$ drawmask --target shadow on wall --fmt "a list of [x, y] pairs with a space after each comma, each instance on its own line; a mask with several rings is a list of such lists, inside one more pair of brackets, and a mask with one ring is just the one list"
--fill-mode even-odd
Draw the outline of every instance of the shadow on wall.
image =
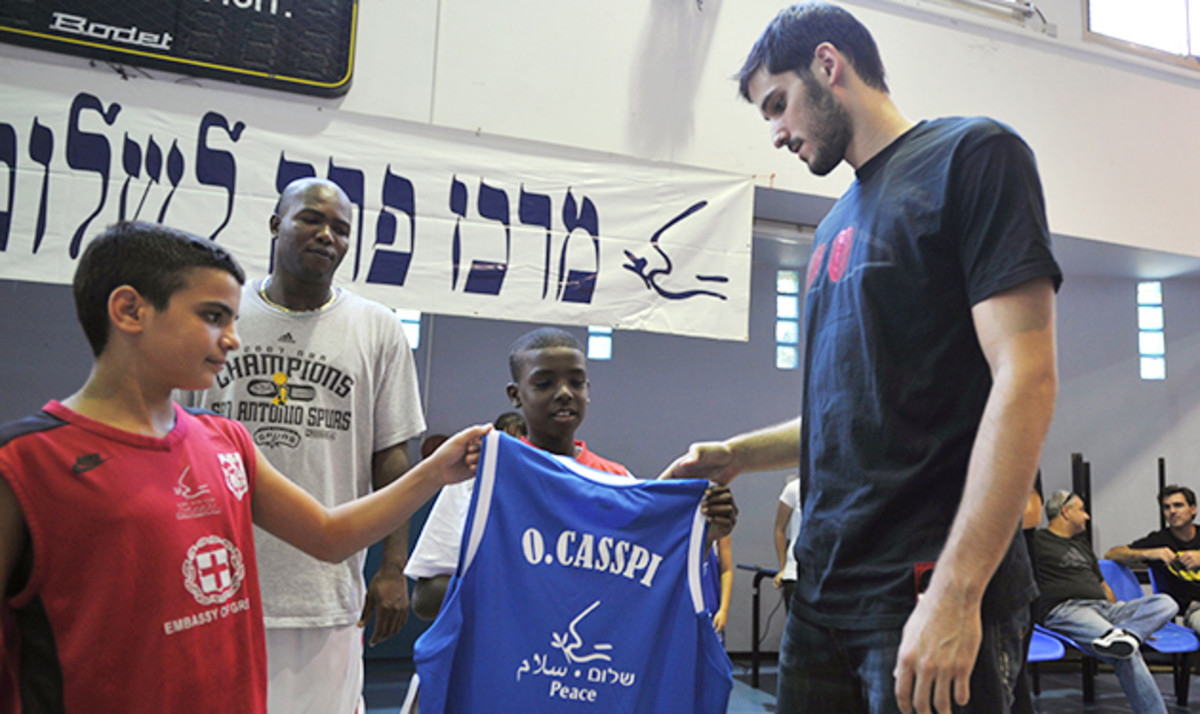
[[[688, 147], [693, 137], [696, 93], [711, 44], [713, 34], [723, 0], [652, 0], [650, 12], [640, 40], [629, 83], [633, 93], [627, 129], [628, 139], [636, 155], [669, 159], [680, 149]], [[661, 121], [664, 116], [672, 117], [670, 121]]]

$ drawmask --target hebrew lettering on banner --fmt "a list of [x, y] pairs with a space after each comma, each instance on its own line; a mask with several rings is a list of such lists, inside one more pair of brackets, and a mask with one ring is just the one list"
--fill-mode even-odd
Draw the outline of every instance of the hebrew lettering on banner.
[[[376, 247], [367, 278], [368, 282], [384, 285], [404, 286], [413, 253], [416, 247], [416, 222], [414, 184], [403, 176], [394, 173], [388, 164], [383, 180], [381, 206], [376, 225]], [[381, 246], [396, 246], [397, 218], [391, 208], [407, 216], [407, 250], [395, 250]]]
[[552, 233], [553, 226], [551, 222], [551, 200], [549, 195], [526, 191], [523, 183], [520, 189], [518, 217], [521, 224], [535, 225], [545, 229], [545, 241], [542, 289], [541, 296], [543, 300], [548, 294], [551, 259]]
[[588, 324], [745, 340], [748, 309], [752, 188], [749, 179], [675, 167], [622, 166], [607, 156], [603, 173], [581, 160], [508, 148], [503, 140], [428, 128], [414, 133], [400, 121], [385, 127], [348, 115], [260, 97], [251, 102], [233, 93], [143, 80], [124, 82], [99, 73], [81, 82], [79, 71], [52, 67], [24, 87], [0, 79], [0, 173], [7, 181], [0, 200], [0, 278], [66, 283], [85, 241], [116, 220], [161, 221], [222, 242], [256, 278], [272, 268], [268, 220], [282, 188], [298, 177], [323, 176], [343, 187], [353, 205], [353, 237], [338, 282], [385, 304], [436, 313], [567, 324]]
[[214, 148], [209, 144], [209, 136], [212, 129], [219, 129], [234, 143], [239, 141], [246, 125], [239, 121], [231, 125], [226, 117], [215, 111], [208, 111], [201, 120], [198, 145], [196, 151], [196, 177], [199, 184], [223, 188], [227, 194], [226, 211], [223, 219], [208, 237], [216, 241], [219, 235], [227, 226], [232, 216], [235, 196], [237, 191], [237, 172], [236, 159], [233, 153], [227, 150]]
[[[508, 269], [512, 247], [512, 241], [507, 194], [503, 190], [487, 184], [481, 178], [478, 188], [477, 210], [482, 219], [498, 223], [503, 236], [503, 260], [471, 258], [469, 271], [461, 288], [463, 292], [490, 295], [499, 295]], [[467, 218], [468, 195], [469, 191], [465, 183], [454, 177], [451, 186], [450, 209], [458, 218], [455, 223], [452, 253], [453, 272], [452, 287], [459, 290], [460, 267], [463, 263], [462, 249], [464, 228], [463, 219]], [[494, 235], [494, 229], [481, 226], [481, 232], [488, 236]]]
[[17, 155], [16, 134], [14, 128], [8, 124], [0, 124], [0, 161], [8, 168], [7, 185], [8, 183], [7, 200], [3, 210], [0, 214], [0, 251], [6, 250], [12, 213], [14, 206], [14, 197], [16, 182], [16, 161]]
[[35, 115], [32, 124], [29, 149], [31, 159], [43, 167], [41, 187], [38, 204], [36, 226], [34, 234], [32, 252], [36, 254], [45, 234], [48, 205], [50, 169], [50, 162], [53, 155], [53, 132], [47, 127], [41, 124]]
[[[569, 189], [563, 205], [563, 223], [567, 233], [567, 239], [562, 248], [557, 276], [558, 280], [557, 298], [565, 302], [590, 303], [595, 287], [600, 265], [599, 219], [596, 207], [590, 198], [584, 196], [577, 206], [576, 199]], [[576, 228], [582, 231], [590, 238], [595, 258], [595, 267], [591, 270], [567, 270], [567, 257], [570, 238], [576, 235]]]
[[127, 220], [128, 212], [129, 189], [131, 182], [141, 176], [142, 155], [141, 146], [134, 141], [126, 133], [122, 155], [122, 163], [126, 174], [126, 178], [122, 186], [120, 198], [119, 220], [123, 221]]
[[110, 147], [106, 135], [83, 131], [79, 126], [82, 114], [86, 110], [96, 112], [107, 125], [112, 126], [121, 110], [121, 105], [114, 102], [106, 110], [98, 98], [90, 94], [79, 93], [71, 105], [66, 148], [66, 160], [72, 170], [95, 172], [101, 179], [99, 200], [94, 210], [77, 228], [70, 244], [70, 257], [78, 257], [84, 236], [93, 219], [103, 210], [108, 194], [108, 182], [110, 170]]

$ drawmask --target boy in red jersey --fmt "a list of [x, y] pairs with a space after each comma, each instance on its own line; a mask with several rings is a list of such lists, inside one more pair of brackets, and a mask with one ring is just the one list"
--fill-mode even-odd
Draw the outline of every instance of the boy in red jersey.
[[17, 623], [18, 642], [5, 644], [5, 665], [17, 671], [23, 711], [108, 712], [265, 712], [265, 648], [251, 524], [256, 524], [315, 557], [334, 563], [386, 536], [442, 486], [472, 476], [485, 426], [465, 429], [399, 481], [362, 499], [328, 510], [278, 472], [260, 455], [241, 424], [208, 412], [182, 409], [171, 401], [172, 390], [206, 389], [238, 343], [234, 327], [244, 274], [232, 257], [209, 240], [146, 222], [113, 225], [88, 246], [73, 279], [76, 311], [96, 357], [86, 384], [62, 402], [52, 401], [37, 415], [0, 427], [0, 578]]

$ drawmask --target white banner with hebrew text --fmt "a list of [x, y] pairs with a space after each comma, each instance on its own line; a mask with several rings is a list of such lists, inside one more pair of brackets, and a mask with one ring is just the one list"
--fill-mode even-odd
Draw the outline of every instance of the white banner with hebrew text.
[[328, 177], [343, 187], [356, 205], [350, 250], [339, 272], [338, 282], [384, 304], [435, 313], [560, 324], [585, 324], [736, 340], [747, 340], [753, 190], [750, 178], [352, 114], [314, 103], [241, 94], [235, 90], [191, 86], [6, 60], [6, 77], [0, 81], [0, 278], [69, 284], [82, 245], [112, 221], [134, 218], [164, 222], [215, 240], [232, 250], [253, 278], [269, 272], [271, 243], [267, 223], [281, 186], [304, 174]]

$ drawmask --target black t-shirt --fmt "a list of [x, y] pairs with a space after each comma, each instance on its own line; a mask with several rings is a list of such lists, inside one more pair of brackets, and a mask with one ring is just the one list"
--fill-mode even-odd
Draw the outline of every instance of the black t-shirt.
[[[795, 603], [805, 618], [828, 626], [855, 629], [902, 626], [914, 606], [917, 564], [937, 561], [962, 496], [969, 457], [991, 387], [991, 376], [974, 328], [971, 307], [997, 293], [1037, 278], [1062, 279], [1051, 253], [1043, 200], [1032, 152], [1010, 129], [989, 119], [949, 118], [919, 123], [858, 169], [857, 178], [818, 227], [807, 273], [805, 381], [801, 449], [803, 527], [794, 549], [799, 567]], [[1035, 592], [1027, 556], [1014, 524], [1013, 541], [984, 598], [984, 614], [1025, 607]]]
[[[1168, 566], [1157, 560], [1147, 563], [1153, 572], [1157, 586], [1172, 597], [1178, 603], [1181, 613], [1185, 612], [1191, 601], [1200, 601], [1200, 571], [1188, 569], [1181, 564], [1173, 563]], [[1183, 541], [1175, 537], [1168, 528], [1151, 533], [1129, 545], [1133, 549], [1148, 549], [1166, 546], [1176, 552], [1196, 550], [1200, 550], [1200, 528], [1191, 540]]]
[[1071, 599], [1092, 599], [1107, 600], [1107, 595], [1102, 585], [1103, 580], [1097, 559], [1083, 533], [1071, 538], [1063, 538], [1046, 529], [1039, 529], [1034, 535], [1037, 569], [1037, 584], [1041, 593], [1034, 605], [1036, 621], [1043, 621], [1047, 613], [1063, 601]]

